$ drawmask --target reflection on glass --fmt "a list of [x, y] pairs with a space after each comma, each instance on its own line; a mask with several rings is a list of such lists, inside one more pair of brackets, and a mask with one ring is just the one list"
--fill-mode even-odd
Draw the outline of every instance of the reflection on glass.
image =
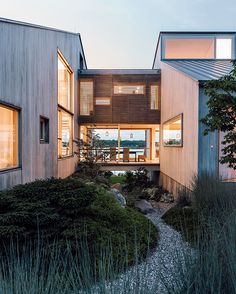
[[59, 158], [69, 156], [73, 155], [72, 154], [72, 143], [73, 145], [72, 136], [72, 122], [73, 116], [66, 112], [60, 109], [58, 111], [58, 156]]
[[182, 146], [182, 115], [180, 115], [170, 120], [163, 124], [163, 142], [164, 146]]

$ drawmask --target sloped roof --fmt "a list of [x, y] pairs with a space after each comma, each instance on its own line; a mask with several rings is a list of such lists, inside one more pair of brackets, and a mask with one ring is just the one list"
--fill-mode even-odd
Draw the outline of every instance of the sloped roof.
[[205, 81], [214, 79], [218, 79], [225, 75], [229, 74], [233, 67], [231, 60], [167, 60], [163, 60], [164, 63], [189, 76], [195, 80], [200, 81]]

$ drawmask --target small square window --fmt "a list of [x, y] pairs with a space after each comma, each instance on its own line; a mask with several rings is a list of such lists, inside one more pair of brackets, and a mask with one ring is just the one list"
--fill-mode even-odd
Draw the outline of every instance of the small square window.
[[49, 119], [42, 116], [40, 116], [40, 143], [49, 143]]

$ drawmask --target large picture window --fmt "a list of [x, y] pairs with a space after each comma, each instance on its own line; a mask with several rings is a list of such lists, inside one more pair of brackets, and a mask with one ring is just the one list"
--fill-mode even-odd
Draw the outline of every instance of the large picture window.
[[18, 125], [19, 115], [18, 111], [12, 108], [4, 106], [0, 104], [0, 170], [1, 170], [18, 167], [19, 166], [18, 137]]
[[93, 81], [89, 80], [81, 80], [80, 83], [80, 115], [87, 115], [85, 116], [91, 115], [91, 114], [93, 110], [93, 103], [94, 105], [93, 98]]
[[58, 55], [58, 104], [63, 107], [71, 111], [73, 111], [73, 72], [60, 55]]
[[183, 115], [181, 114], [163, 124], [163, 145], [166, 146], [183, 146], [183, 126], [182, 128], [183, 122]]
[[59, 51], [58, 56], [58, 158], [61, 158], [73, 155], [73, 117], [74, 99], [73, 78], [73, 72], [71, 68], [68, 64], [65, 59]]
[[58, 157], [61, 158], [69, 156], [72, 156], [73, 152], [73, 116], [65, 111], [59, 108], [58, 111]]

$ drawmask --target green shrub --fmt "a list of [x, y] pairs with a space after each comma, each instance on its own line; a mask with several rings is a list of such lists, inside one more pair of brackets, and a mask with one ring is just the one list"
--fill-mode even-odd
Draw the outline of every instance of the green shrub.
[[151, 182], [148, 176], [148, 172], [144, 167], [143, 169], [142, 167], [137, 170], [133, 172], [130, 171], [126, 172], [125, 177], [125, 184], [126, 184], [125, 188], [129, 191], [131, 191], [136, 188], [147, 188], [152, 186], [153, 184], [152, 180]]
[[[57, 240], [62, 248], [66, 248], [70, 244], [71, 248], [76, 249], [78, 242], [82, 240], [87, 242], [90, 252], [98, 250], [102, 247], [111, 246], [113, 251], [113, 257], [120, 262], [126, 262], [130, 265], [135, 259], [135, 253], [134, 244], [135, 236], [138, 236], [140, 247], [141, 256], [144, 257], [150, 247], [155, 245], [157, 238], [157, 232], [155, 227], [142, 215], [128, 208], [122, 208], [106, 189], [91, 182], [86, 184], [82, 179], [74, 178], [66, 179], [52, 179], [41, 181], [41, 180], [28, 184], [18, 186], [10, 190], [0, 192], [0, 246], [14, 239], [23, 244], [26, 238], [35, 242], [38, 238], [39, 233], [43, 241], [50, 246]], [[126, 256], [122, 256], [124, 250], [120, 250], [127, 245], [127, 252]]]

